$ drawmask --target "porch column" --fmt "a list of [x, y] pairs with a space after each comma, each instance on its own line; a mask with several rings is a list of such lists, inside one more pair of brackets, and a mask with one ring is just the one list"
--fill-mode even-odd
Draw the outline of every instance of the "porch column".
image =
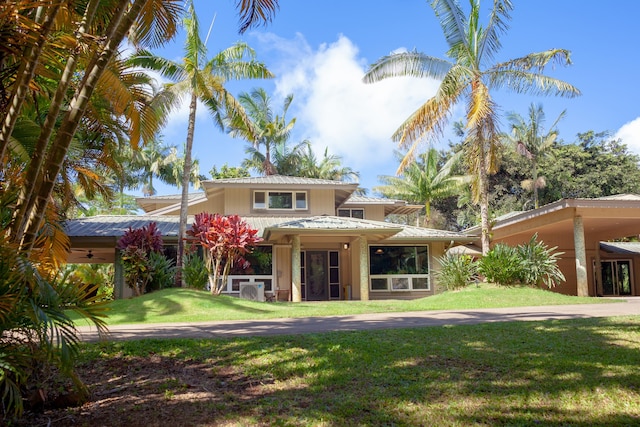
[[299, 235], [292, 235], [292, 245], [291, 264], [292, 272], [291, 276], [292, 280], [292, 285], [291, 289], [292, 293], [292, 302], [301, 302], [301, 257], [300, 252], [301, 248]]
[[586, 256], [584, 232], [583, 220], [581, 216], [574, 216], [573, 225], [574, 223], [574, 236], [575, 258], [576, 268], [577, 290], [577, 296], [589, 296], [588, 288], [587, 271]]
[[367, 239], [363, 236], [358, 237], [359, 255], [359, 262], [360, 284], [360, 301], [369, 301], [369, 274], [368, 251]]

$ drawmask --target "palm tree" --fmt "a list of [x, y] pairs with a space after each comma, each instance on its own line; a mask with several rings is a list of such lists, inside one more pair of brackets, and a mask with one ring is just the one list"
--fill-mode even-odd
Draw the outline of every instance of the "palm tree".
[[[74, 46], [66, 47], [71, 53], [58, 70], [55, 80], [58, 84], [54, 89], [48, 112], [26, 174], [24, 187], [25, 191], [18, 204], [19, 215], [12, 231], [13, 239], [21, 244], [21, 249], [31, 250], [56, 184], [75, 133], [86, 114], [94, 91], [104, 83], [105, 70], [114, 64], [113, 59], [126, 35], [130, 41], [152, 45], [158, 45], [167, 40], [175, 33], [177, 17], [182, 9], [171, 0], [113, 0], [105, 1], [91, 0], [87, 2], [75, 2], [69, 9], [73, 22]], [[0, 159], [5, 151], [16, 113], [20, 114], [26, 95], [21, 88], [29, 85], [33, 78], [26, 69], [35, 67], [39, 62], [40, 52], [34, 58], [31, 53], [39, 48], [26, 43], [25, 54], [21, 60], [10, 100], [11, 106], [2, 117], [4, 129], [0, 133]], [[59, 2], [54, 2], [39, 9], [47, 16], [55, 19], [58, 13]], [[77, 72], [80, 63], [84, 72]], [[51, 56], [58, 54], [52, 47]], [[82, 15], [72, 15], [78, 9]], [[70, 99], [68, 93], [74, 93]]]
[[284, 101], [282, 116], [274, 115], [270, 97], [263, 88], [258, 88], [249, 93], [244, 92], [239, 95], [238, 100], [245, 110], [249, 120], [244, 120], [243, 116], [233, 116], [227, 119], [231, 137], [241, 137], [252, 143], [257, 152], [262, 144], [265, 149], [263, 170], [265, 175], [271, 175], [279, 173], [271, 161], [271, 151], [277, 144], [284, 143], [288, 140], [291, 130], [295, 124], [295, 118], [287, 122], [285, 117], [293, 98], [292, 94], [288, 95]]
[[189, 98], [189, 114], [182, 181], [182, 190], [178, 244], [176, 284], [182, 286], [181, 270], [184, 252], [184, 239], [186, 234], [189, 182], [191, 174], [192, 152], [197, 104], [198, 100], [202, 101], [208, 109], [215, 123], [220, 129], [224, 129], [224, 118], [232, 116], [236, 121], [247, 120], [242, 106], [225, 87], [227, 80], [249, 78], [269, 78], [273, 77], [264, 64], [256, 61], [254, 51], [244, 43], [238, 43], [218, 53], [212, 59], [207, 59], [207, 49], [199, 34], [199, 26], [193, 3], [190, 1], [184, 23], [186, 34], [183, 61], [180, 63], [156, 56], [147, 51], [140, 51], [131, 60], [131, 64], [157, 71], [175, 82], [165, 85], [164, 89], [157, 97], [155, 102], [165, 122], [170, 111], [178, 107], [185, 96]]
[[489, 251], [488, 175], [496, 171], [496, 152], [499, 133], [497, 123], [497, 108], [490, 94], [490, 90], [505, 89], [520, 93], [526, 92], [535, 95], [555, 95], [571, 97], [581, 94], [578, 89], [563, 81], [542, 74], [546, 65], [552, 63], [567, 65], [571, 64], [569, 51], [562, 49], [553, 49], [494, 64], [493, 59], [501, 47], [500, 39], [507, 29], [512, 5], [510, 0], [495, 0], [487, 25], [483, 26], [479, 23], [480, 0], [470, 0], [471, 8], [469, 16], [465, 15], [457, 0], [432, 0], [431, 5], [439, 21], [449, 48], [447, 54], [451, 60], [444, 60], [413, 51], [385, 56], [372, 65], [363, 79], [366, 83], [376, 82], [386, 78], [400, 76], [426, 77], [438, 79], [441, 83], [436, 94], [416, 110], [395, 132], [392, 139], [408, 150], [397, 171], [403, 171], [412, 161], [417, 144], [426, 138], [441, 136], [454, 106], [459, 102], [466, 100], [466, 118], [467, 140], [465, 146], [465, 156], [469, 169], [476, 176], [472, 184], [475, 202], [480, 204], [483, 254]]
[[347, 166], [342, 166], [342, 158], [337, 155], [330, 155], [326, 147], [320, 160], [312, 150], [311, 144], [307, 144], [301, 160], [300, 168], [298, 172], [298, 176], [321, 179], [345, 181], [355, 180], [359, 177], [359, 173]]
[[[419, 156], [418, 161], [412, 162], [404, 169], [401, 176], [379, 176], [378, 179], [385, 185], [376, 187], [373, 190], [386, 197], [409, 201], [410, 202], [423, 204], [425, 208], [424, 226], [428, 228], [431, 218], [431, 205], [434, 201], [452, 196], [459, 193], [462, 186], [469, 181], [467, 177], [451, 175], [453, 166], [460, 159], [461, 151], [454, 155], [439, 169], [438, 164], [441, 157], [436, 149], [432, 148], [425, 153]], [[401, 159], [403, 156], [398, 153]]]
[[545, 184], [544, 177], [538, 175], [538, 162], [544, 155], [548, 154], [556, 141], [558, 134], [556, 127], [558, 123], [566, 114], [566, 110], [562, 111], [556, 119], [546, 134], [544, 132], [543, 124], [545, 120], [545, 115], [541, 104], [536, 105], [532, 103], [529, 108], [528, 123], [523, 117], [516, 113], [512, 113], [507, 116], [511, 129], [511, 133], [505, 135], [506, 140], [510, 142], [517, 152], [531, 161], [532, 179], [528, 182], [523, 182], [523, 187], [532, 189], [534, 198], [534, 208], [539, 208], [538, 188], [544, 188]]

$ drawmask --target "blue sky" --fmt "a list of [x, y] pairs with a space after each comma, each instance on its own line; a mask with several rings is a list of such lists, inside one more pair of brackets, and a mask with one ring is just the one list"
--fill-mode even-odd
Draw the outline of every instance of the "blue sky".
[[[396, 78], [369, 85], [360, 82], [370, 63], [394, 51], [415, 49], [435, 57], [446, 58], [446, 44], [440, 27], [428, 2], [423, 0], [280, 0], [280, 8], [271, 24], [238, 34], [238, 19], [233, 0], [195, 0], [203, 39], [215, 14], [215, 22], [207, 45], [210, 56], [240, 40], [247, 42], [277, 77], [272, 80], [258, 80], [230, 83], [228, 87], [235, 95], [263, 86], [273, 98], [276, 111], [281, 112], [282, 101], [287, 94], [294, 93], [294, 98], [287, 117], [297, 119], [290, 142], [308, 139], [319, 154], [327, 147], [330, 153], [341, 156], [344, 164], [360, 172], [360, 186], [370, 189], [379, 184], [377, 175], [393, 175], [397, 167], [391, 134], [415, 109], [434, 94], [439, 82], [426, 79]], [[609, 2], [557, 0], [514, 1], [515, 7], [497, 62], [552, 48], [563, 48], [572, 51], [573, 66], [547, 69], [547, 74], [570, 82], [581, 90], [582, 96], [573, 99], [541, 97], [503, 92], [492, 93], [503, 113], [516, 112], [525, 116], [530, 102], [543, 103], [548, 125], [566, 108], [567, 112], [559, 126], [560, 138], [573, 143], [578, 132], [607, 131], [623, 140], [633, 152], [640, 153], [640, 85], [637, 78], [640, 62], [636, 31], [640, 14], [640, 1], [616, 0]], [[205, 110], [201, 105], [196, 124], [194, 155], [199, 159], [201, 172], [207, 174], [213, 165], [239, 165], [245, 156], [246, 141], [231, 138], [214, 127]], [[163, 133], [165, 142], [182, 148], [186, 135], [187, 105], [175, 112]], [[181, 34], [177, 40], [155, 53], [180, 61], [183, 41]], [[159, 194], [175, 194], [176, 188], [158, 185]], [[459, 104], [454, 112], [453, 121], [463, 117], [463, 106]], [[434, 147], [445, 148], [449, 137], [445, 135]], [[488, 9], [492, 3], [485, 0], [482, 6]]]

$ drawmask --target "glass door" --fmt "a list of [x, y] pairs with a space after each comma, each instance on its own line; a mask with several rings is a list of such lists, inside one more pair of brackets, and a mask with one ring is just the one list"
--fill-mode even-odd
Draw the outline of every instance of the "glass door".
[[602, 281], [603, 295], [608, 296], [631, 295], [632, 293], [631, 289], [632, 285], [631, 272], [631, 260], [607, 260], [605, 261], [601, 261], [602, 275]]

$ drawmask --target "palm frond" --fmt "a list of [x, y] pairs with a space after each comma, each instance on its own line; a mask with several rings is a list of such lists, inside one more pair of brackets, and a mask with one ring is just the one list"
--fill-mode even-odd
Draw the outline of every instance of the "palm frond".
[[271, 22], [279, 6], [277, 0], [236, 0], [236, 4], [239, 10], [241, 22], [239, 32], [244, 33], [247, 29], [263, 23]]
[[372, 65], [363, 77], [363, 83], [374, 83], [390, 77], [406, 76], [415, 77], [429, 77], [437, 79], [442, 79], [449, 71], [453, 64], [448, 61], [426, 55], [415, 51], [398, 53], [382, 57]]
[[511, 0], [494, 0], [494, 3], [486, 29], [483, 33], [483, 39], [479, 48], [478, 55], [480, 57], [488, 60], [492, 60], [501, 47], [500, 37], [508, 30], [508, 22], [511, 18], [509, 13], [513, 10], [513, 6]]
[[461, 44], [465, 44], [465, 38], [467, 23], [467, 19], [462, 10], [457, 0], [432, 0], [431, 5], [440, 23], [441, 27], [449, 48], [453, 48]]
[[131, 29], [129, 39], [137, 46], [147, 46], [153, 48], [159, 47], [166, 43], [174, 37], [177, 32], [179, 20], [184, 12], [182, 5], [183, 0], [149, 0], [145, 4]]

